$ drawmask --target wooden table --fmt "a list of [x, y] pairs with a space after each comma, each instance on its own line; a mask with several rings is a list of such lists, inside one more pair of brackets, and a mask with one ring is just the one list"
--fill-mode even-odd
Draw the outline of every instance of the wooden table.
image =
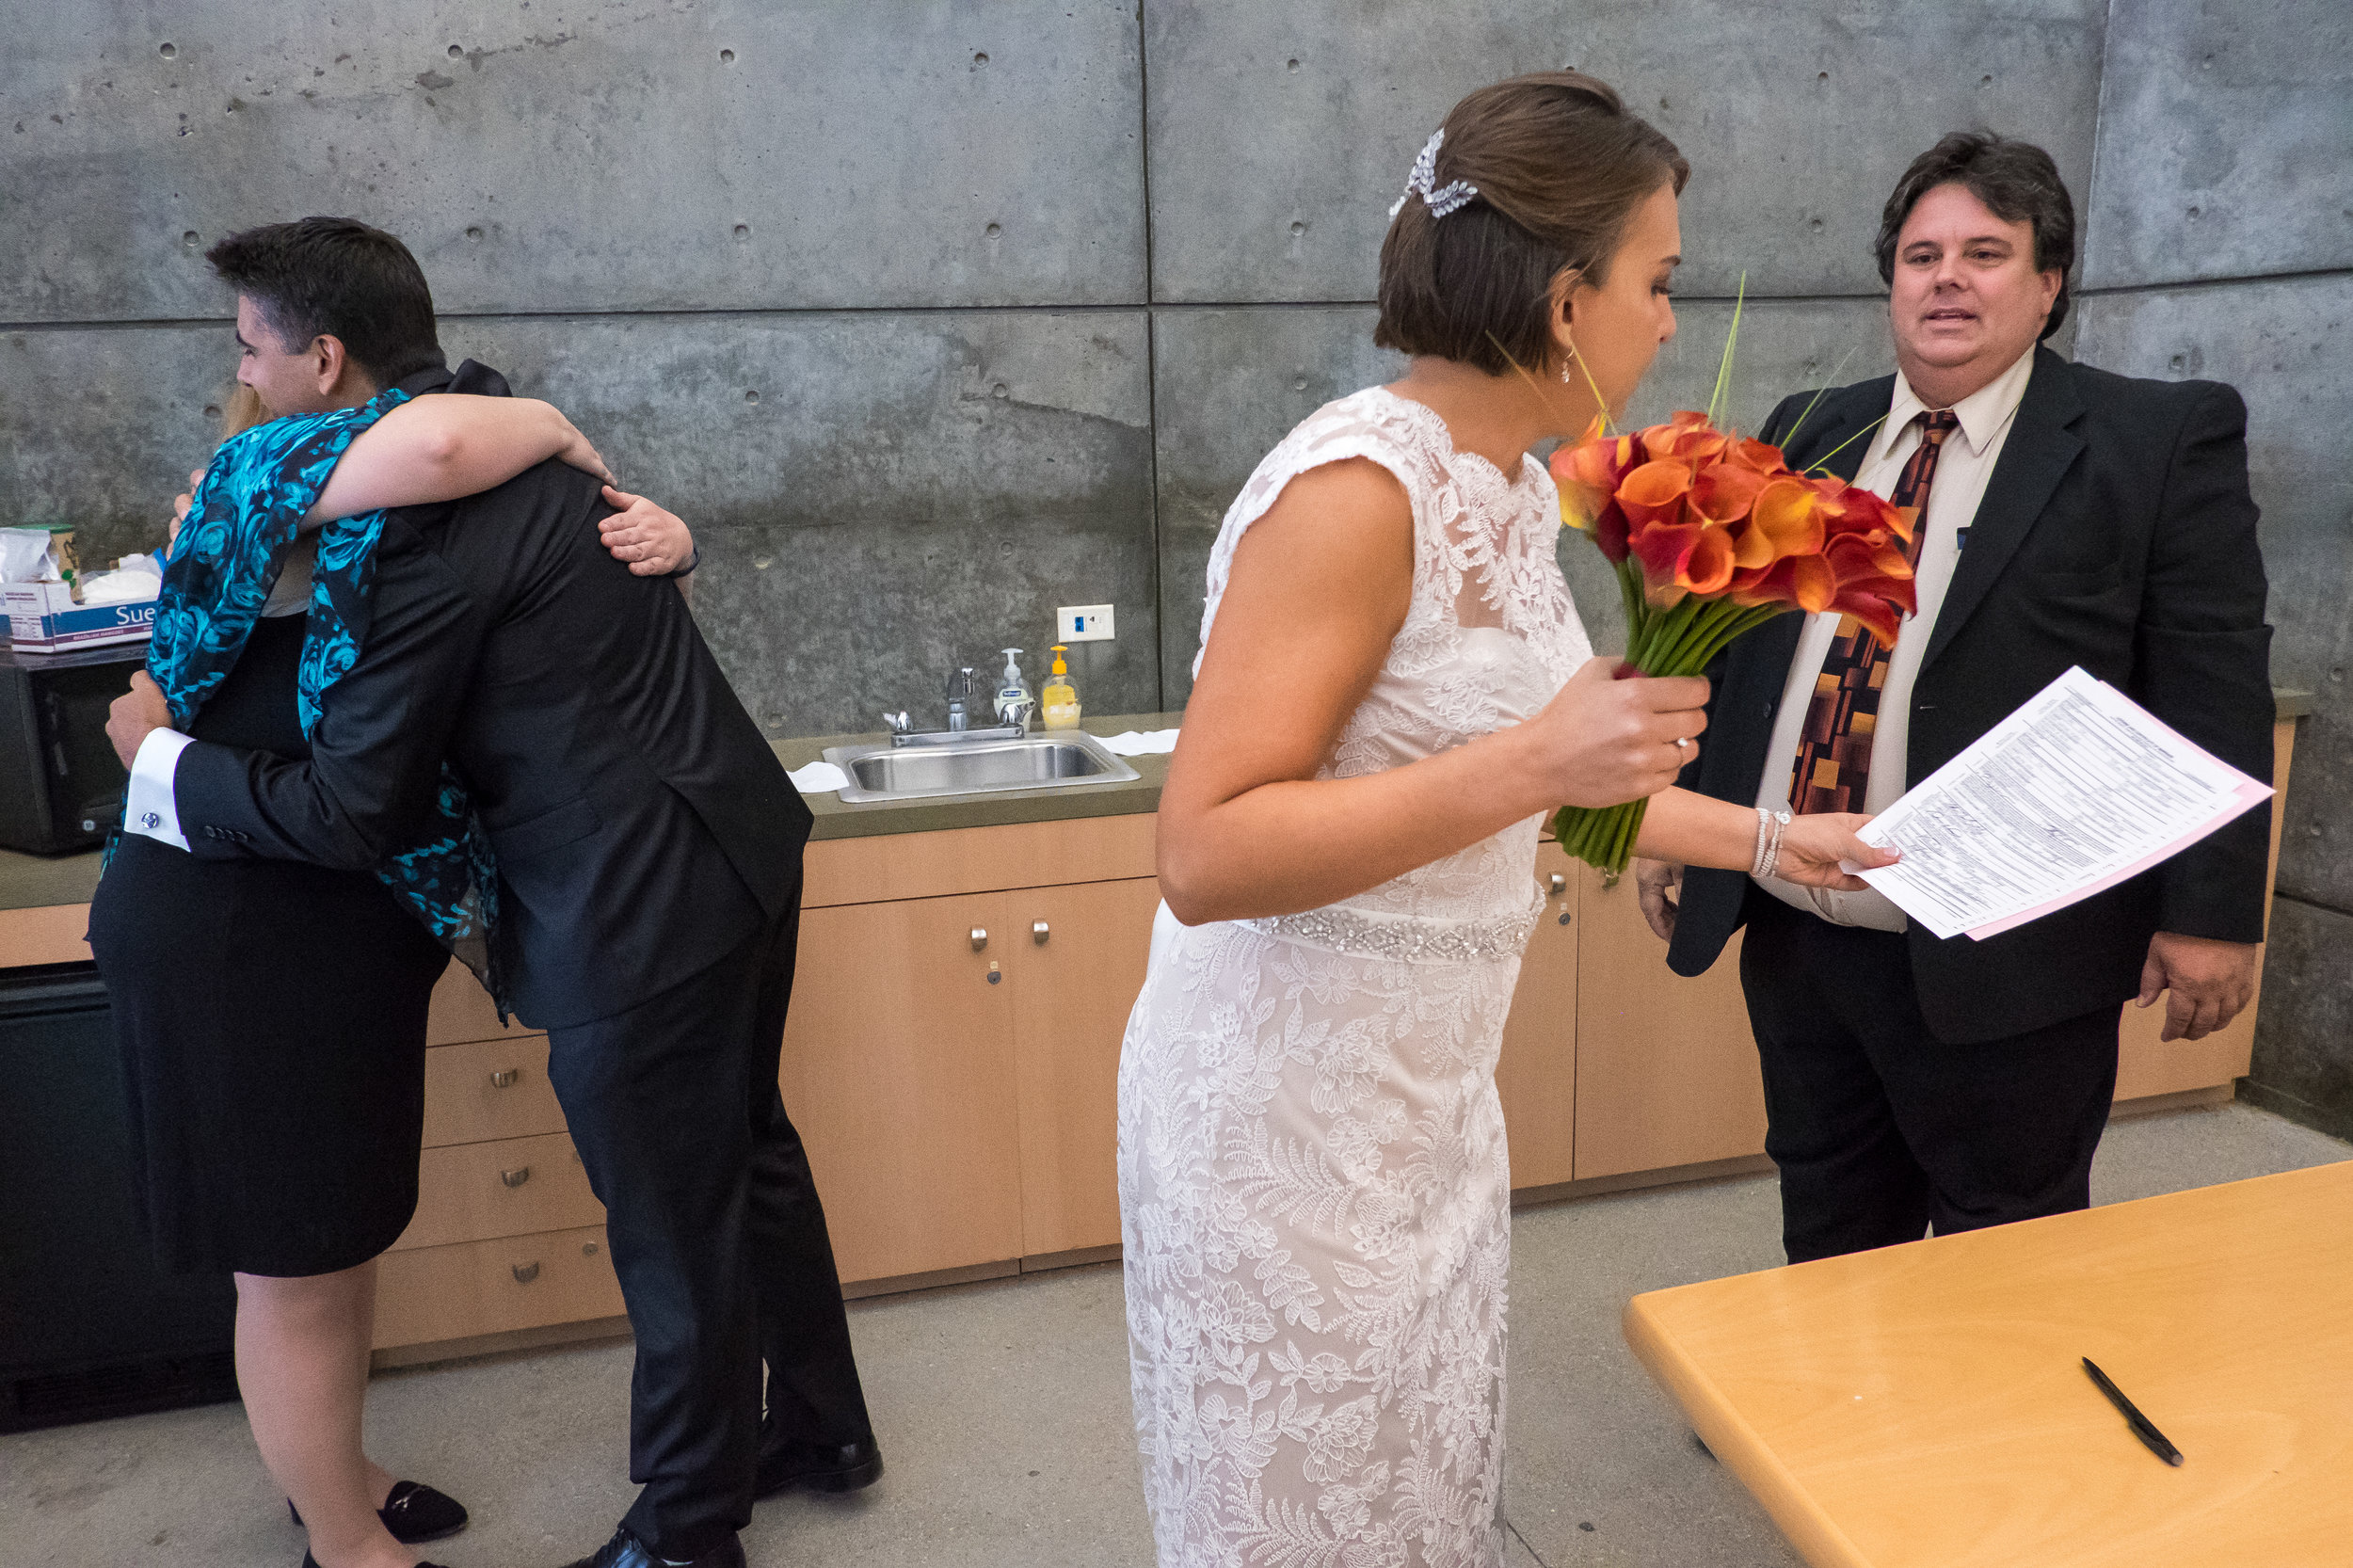
[[[1627, 1341], [1716, 1454], [1757, 1496], [1801, 1556], [1817, 1568], [2056, 1568], [2077, 1565], [2307, 1568], [2353, 1562], [2353, 1161], [1640, 1295], [1625, 1313]], [[2089, 1354], [2186, 1456], [2176, 1469], [2149, 1453], [2079, 1368]]]

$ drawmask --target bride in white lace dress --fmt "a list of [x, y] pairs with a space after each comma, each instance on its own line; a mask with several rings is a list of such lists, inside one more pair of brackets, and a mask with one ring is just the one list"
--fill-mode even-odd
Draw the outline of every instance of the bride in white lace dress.
[[[1580, 431], [1604, 398], [1619, 409], [1673, 326], [1665, 285], [1678, 254], [1679, 154], [1598, 82], [1565, 72], [1509, 81], [1466, 98], [1425, 153], [1383, 251], [1381, 342], [1416, 356], [1405, 377], [1320, 408], [1264, 459], [1226, 516], [1209, 565], [1202, 660], [1159, 818], [1162, 908], [1150, 971], [1124, 1043], [1119, 1089], [1120, 1180], [1135, 1416], [1162, 1567], [1377, 1568], [1498, 1563], [1510, 1176], [1494, 1075], [1503, 1025], [1540, 899], [1531, 872], [1545, 809], [1655, 797], [1641, 852], [1746, 870], [1758, 836], [1756, 813], [1668, 789], [1704, 726], [1705, 681], [1613, 680], [1592, 651], [1557, 565], [1558, 495], [1530, 443]], [[1778, 872], [1843, 887], [1837, 856], [1880, 859], [1851, 837], [1860, 817], [1808, 817], [1788, 826]]]

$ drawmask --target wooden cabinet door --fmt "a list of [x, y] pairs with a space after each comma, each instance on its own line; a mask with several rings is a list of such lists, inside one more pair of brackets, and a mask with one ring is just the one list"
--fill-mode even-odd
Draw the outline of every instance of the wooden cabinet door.
[[1146, 877], [1021, 890], [1005, 895], [1013, 918], [1011, 971], [1019, 1095], [1023, 1256], [1034, 1256], [1118, 1244], [1121, 1236], [1116, 1187], [1116, 1076], [1124, 1031], [1144, 977], [1158, 897], [1156, 879]]
[[1526, 954], [1505, 1030], [1497, 1078], [1506, 1122], [1512, 1186], [1515, 1189], [1556, 1185], [1573, 1180], [1577, 1082], [1578, 951], [1575, 862], [1550, 841], [1540, 843], [1536, 872], [1547, 896]]
[[864, 1281], [1013, 1259], [1023, 1252], [1011, 987], [1005, 980], [1018, 935], [1007, 926], [1008, 894], [993, 893], [809, 909], [803, 913], [794, 987], [778, 1076], [785, 1105], [806, 1144], [844, 1282]]
[[1762, 1154], [1766, 1123], [1760, 1070], [1738, 977], [1739, 933], [1706, 974], [1693, 980], [1677, 976], [1666, 967], [1666, 947], [1643, 922], [1631, 872], [1607, 889], [1598, 872], [1579, 863], [1571, 876], [1577, 897], [1578, 1031], [1575, 1167], [1578, 1180]]

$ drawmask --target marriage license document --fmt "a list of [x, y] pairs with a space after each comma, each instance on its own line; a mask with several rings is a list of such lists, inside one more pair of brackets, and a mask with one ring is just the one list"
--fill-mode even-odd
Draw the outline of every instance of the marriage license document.
[[1859, 834], [1866, 842], [1897, 847], [1904, 858], [1895, 866], [1855, 872], [1938, 936], [1986, 938], [2096, 894], [2167, 859], [2270, 797], [2272, 790], [2191, 744], [2116, 690], [2078, 668], [2071, 669], [1871, 822]]

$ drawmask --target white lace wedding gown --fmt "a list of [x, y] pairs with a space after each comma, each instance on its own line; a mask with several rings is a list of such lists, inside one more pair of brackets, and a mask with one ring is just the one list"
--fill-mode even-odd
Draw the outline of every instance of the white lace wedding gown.
[[[1160, 1567], [1374, 1568], [1497, 1564], [1510, 1189], [1504, 1130], [1494, 1078], [1503, 1024], [1541, 898], [1533, 878], [1536, 818], [1360, 895], [1302, 915], [1182, 927], [1162, 908], [1150, 969], [1125, 1037], [1119, 1081], [1119, 1174], [1135, 1416]], [[1398, 477], [1412, 501], [1416, 553], [1410, 609], [1381, 671], [1317, 776], [1347, 778], [1401, 765], [1534, 715], [1591, 651], [1554, 556], [1560, 518], [1553, 482], [1532, 459], [1514, 479], [1452, 445], [1443, 422], [1429, 408], [1375, 387], [1323, 407], [1265, 458], [1225, 517], [1209, 568], [1205, 645], [1239, 539], [1297, 473], [1337, 459], [1369, 457]]]

